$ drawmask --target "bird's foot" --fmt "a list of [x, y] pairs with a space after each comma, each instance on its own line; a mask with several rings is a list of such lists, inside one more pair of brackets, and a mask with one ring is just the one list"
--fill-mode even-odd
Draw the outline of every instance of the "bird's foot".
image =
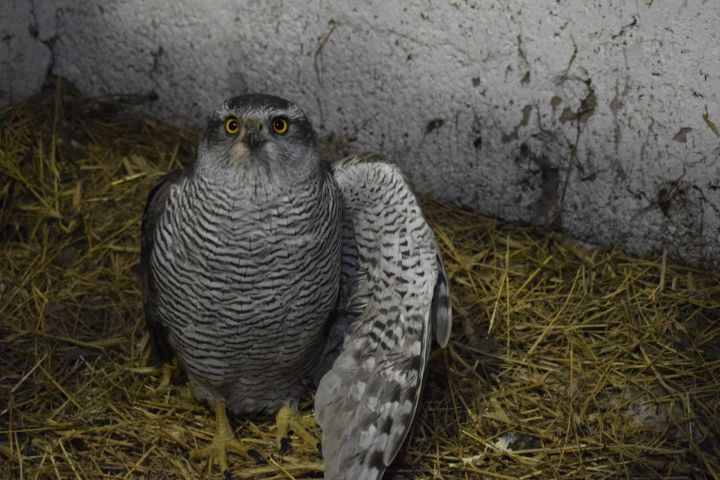
[[248, 451], [234, 435], [230, 431], [230, 435], [222, 435], [216, 434], [209, 446], [196, 450], [192, 453], [190, 458], [193, 460], [200, 460], [207, 459], [210, 465], [217, 464], [223, 474], [226, 478], [230, 478], [229, 473], [228, 452], [233, 451], [241, 455], [250, 459], [252, 458]]
[[312, 448], [320, 451], [320, 443], [317, 438], [306, 429], [302, 423], [301, 418], [296, 410], [287, 406], [283, 406], [278, 411], [276, 417], [276, 424], [277, 428], [276, 437], [276, 444], [281, 454], [285, 454], [289, 450], [290, 444], [290, 437], [289, 435], [291, 431], [297, 435], [301, 440]]
[[230, 479], [228, 459], [228, 452], [232, 451], [250, 459], [260, 462], [261, 456], [252, 450], [247, 450], [237, 438], [236, 438], [227, 418], [224, 403], [221, 401], [215, 401], [216, 417], [216, 432], [210, 445], [192, 452], [191, 457], [192, 460], [198, 460], [207, 459], [210, 465], [217, 464], [226, 479]]
[[167, 391], [170, 387], [172, 379], [175, 369], [174, 363], [163, 363], [161, 371], [161, 377], [160, 382], [157, 387], [154, 388], [154, 392], [161, 393]]

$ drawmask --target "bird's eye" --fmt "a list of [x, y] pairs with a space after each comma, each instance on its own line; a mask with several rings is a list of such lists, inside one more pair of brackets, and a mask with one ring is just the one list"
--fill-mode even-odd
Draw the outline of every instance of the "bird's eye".
[[276, 117], [272, 123], [272, 127], [274, 132], [281, 135], [286, 133], [288, 129], [288, 120], [283, 117]]
[[239, 124], [236, 118], [232, 117], [229, 117], [226, 121], [225, 126], [226, 132], [229, 134], [233, 135], [238, 133], [239, 129]]

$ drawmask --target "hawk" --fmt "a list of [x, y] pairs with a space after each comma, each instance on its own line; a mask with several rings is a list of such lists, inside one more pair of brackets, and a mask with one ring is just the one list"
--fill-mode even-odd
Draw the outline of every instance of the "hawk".
[[447, 279], [435, 240], [417, 199], [400, 169], [376, 155], [357, 155], [330, 164], [319, 159], [316, 133], [304, 112], [294, 103], [274, 96], [254, 94], [227, 99], [209, 118], [193, 165], [163, 176], [150, 192], [142, 219], [141, 258], [145, 316], [154, 360], [164, 364], [176, 358], [186, 373], [195, 398], [216, 408], [216, 434], [210, 445], [193, 453], [194, 458], [207, 457], [227, 473], [229, 450], [248, 455], [228, 424], [226, 411], [236, 414], [277, 413], [278, 445], [284, 445], [290, 428], [308, 442], [313, 438], [297, 421], [297, 403], [306, 393], [306, 379], [316, 378], [315, 413], [323, 432], [321, 446], [327, 479], [379, 479], [395, 457], [410, 428], [417, 407], [433, 337], [444, 348], [451, 331], [451, 310]]

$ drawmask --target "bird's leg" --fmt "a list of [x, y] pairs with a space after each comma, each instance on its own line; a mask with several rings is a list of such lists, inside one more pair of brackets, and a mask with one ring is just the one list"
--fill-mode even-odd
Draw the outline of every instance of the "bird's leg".
[[308, 445], [319, 450], [319, 441], [304, 427], [300, 421], [300, 416], [296, 410], [287, 406], [283, 406], [278, 411], [276, 417], [276, 423], [277, 429], [276, 438], [277, 446], [281, 453], [286, 453], [289, 448], [289, 431], [291, 430], [304, 442]]
[[216, 431], [213, 439], [210, 445], [201, 449], [194, 451], [191, 455], [191, 460], [207, 458], [212, 465], [213, 462], [217, 463], [223, 473], [227, 478], [228, 466], [227, 451], [230, 449], [248, 458], [252, 458], [244, 446], [236, 438], [227, 418], [226, 413], [225, 405], [223, 401], [215, 400], [216, 422]]
[[174, 361], [173, 363], [163, 363], [161, 371], [162, 372], [161, 379], [159, 385], [155, 389], [156, 392], [162, 392], [168, 389], [171, 383], [175, 367]]

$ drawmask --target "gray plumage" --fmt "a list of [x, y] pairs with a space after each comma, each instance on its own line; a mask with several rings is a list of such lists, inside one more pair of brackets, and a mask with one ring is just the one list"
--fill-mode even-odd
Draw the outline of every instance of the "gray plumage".
[[[320, 365], [320, 380], [315, 399], [316, 417], [323, 430], [322, 444], [327, 478], [379, 479], [394, 458], [409, 430], [419, 399], [433, 331], [440, 345], [445, 347], [450, 334], [451, 314], [446, 277], [438, 254], [433, 235], [421, 212], [420, 207], [399, 169], [373, 156], [347, 158], [335, 166], [335, 174], [343, 199], [343, 253], [342, 286], [337, 320], [330, 332], [323, 361]], [[335, 356], [329, 371], [324, 373]]]
[[[317, 419], [323, 429], [323, 451], [327, 479], [379, 479], [395, 456], [408, 431], [417, 406], [433, 334], [444, 347], [450, 334], [451, 318], [447, 282], [432, 234], [416, 200], [400, 170], [376, 157], [356, 157], [327, 166], [318, 159], [315, 134], [303, 112], [292, 103], [269, 95], [247, 95], [229, 100], [210, 117], [193, 166], [164, 176], [151, 192], [143, 215], [141, 265], [145, 295], [145, 313], [154, 357], [163, 363], [177, 355], [197, 399], [211, 403], [220, 399], [234, 413], [270, 412], [284, 405], [294, 405], [304, 392], [304, 381], [314, 373], [319, 384], [315, 400]], [[272, 127], [284, 119], [287, 131]]]

